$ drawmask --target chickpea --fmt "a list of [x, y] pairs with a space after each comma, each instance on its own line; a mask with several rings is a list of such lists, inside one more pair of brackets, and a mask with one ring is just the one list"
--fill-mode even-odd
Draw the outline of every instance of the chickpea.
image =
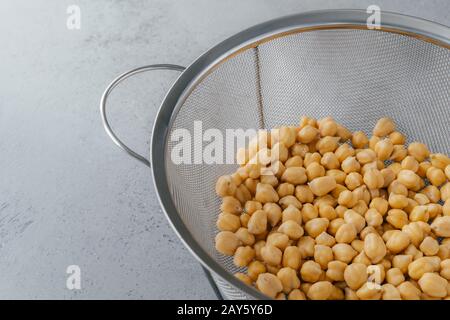
[[286, 293], [286, 294], [290, 292], [294, 289], [298, 289], [300, 286], [300, 281], [296, 274], [296, 271], [293, 269], [288, 267], [284, 267], [279, 270], [277, 274], [278, 279], [281, 281], [283, 288], [284, 293]]
[[359, 214], [355, 211], [351, 209], [350, 209], [345, 212], [344, 217], [344, 221], [348, 224], [352, 224], [355, 228], [357, 233], [361, 232], [361, 230], [365, 227], [366, 223], [365, 219]]
[[393, 285], [389, 283], [382, 285], [382, 300], [401, 300], [401, 296], [399, 290]]
[[449, 258], [450, 258], [450, 249], [445, 245], [439, 245], [439, 249], [437, 255], [441, 260], [445, 260]]
[[238, 199], [235, 198], [230, 196], [226, 196], [222, 199], [222, 203], [220, 209], [222, 210], [220, 211], [226, 212], [231, 214], [235, 214], [237, 215], [241, 213], [242, 212], [242, 208], [241, 204]]
[[326, 172], [324, 167], [318, 163], [316, 162], [312, 162], [312, 163], [308, 165], [306, 169], [306, 174], [309, 182], [316, 178], [325, 176], [325, 174]]
[[408, 156], [404, 158], [401, 163], [401, 168], [405, 170], [409, 170], [415, 172], [416, 174], [419, 169], [419, 163], [415, 158], [411, 156]]
[[334, 153], [330, 152], [328, 152], [323, 155], [323, 156], [320, 163], [328, 170], [337, 169], [339, 169], [341, 165], [337, 157]]
[[243, 273], [237, 272], [239, 273], [235, 273], [235, 277], [237, 278], [244, 283], [248, 285], [252, 285], [252, 281], [253, 282], [251, 278], [247, 275]]
[[273, 202], [277, 202], [279, 199], [279, 197], [273, 186], [272, 186], [268, 184], [258, 183], [256, 189], [255, 200], [256, 200], [264, 204], [264, 203]]
[[309, 150], [308, 146], [304, 144], [296, 143], [290, 148], [290, 152], [292, 156], [299, 156], [303, 159], [305, 155]]
[[316, 238], [316, 237], [327, 229], [329, 224], [329, 220], [325, 218], [316, 218], [309, 220], [305, 225], [305, 229], [308, 234], [309, 235], [314, 238]]
[[345, 127], [339, 124], [337, 124], [337, 130], [336, 135], [340, 137], [341, 138], [340, 140], [341, 142], [345, 142], [351, 138], [352, 136], [352, 134], [350, 130], [349, 130]]
[[389, 118], [382, 118], [377, 121], [377, 122], [373, 130], [373, 135], [376, 136], [381, 137], [386, 136], [390, 134], [395, 131], [395, 125], [393, 121]]
[[391, 193], [400, 194], [406, 196], [408, 196], [408, 189], [401, 183], [397, 180], [395, 180], [389, 185], [388, 190], [388, 192]]
[[364, 251], [366, 255], [370, 258], [373, 263], [377, 263], [381, 261], [384, 257], [386, 254], [386, 246], [383, 240], [379, 235], [374, 233], [369, 233], [364, 240]]
[[388, 209], [388, 201], [382, 198], [373, 198], [369, 205], [369, 208], [371, 208], [375, 209], [383, 216], [387, 213]]
[[298, 200], [302, 203], [312, 203], [314, 199], [314, 195], [308, 185], [302, 185], [301, 186], [297, 186], [295, 189], [295, 195]]
[[330, 261], [327, 266], [326, 276], [333, 281], [344, 281], [344, 272], [347, 266], [347, 264], [341, 261]]
[[267, 228], [267, 213], [263, 210], [258, 210], [253, 213], [253, 214], [248, 222], [248, 231], [253, 234], [257, 235], [263, 233]]
[[426, 172], [426, 176], [431, 183], [433, 185], [438, 187], [446, 182], [447, 178], [443, 170], [434, 167], [430, 167]]
[[248, 246], [241, 246], [243, 247], [238, 247], [234, 255], [234, 264], [239, 267], [244, 267], [248, 265], [253, 259], [255, 256], [255, 251], [252, 247]]
[[278, 231], [283, 233], [287, 235], [290, 239], [297, 240], [304, 234], [304, 230], [303, 229], [297, 222], [290, 220], [287, 221], [282, 223], [278, 229]]
[[298, 132], [297, 136], [297, 140], [302, 143], [307, 144], [315, 140], [319, 137], [319, 130], [316, 128], [310, 125], [306, 125]]
[[356, 157], [360, 164], [364, 165], [365, 164], [370, 163], [376, 160], [377, 156], [377, 155], [374, 150], [368, 149], [363, 149], [356, 154]]
[[249, 214], [245, 213], [243, 214], [238, 218], [240, 218], [240, 222], [242, 226], [243, 227], [247, 228], [248, 226], [248, 221], [249, 221], [251, 216]]
[[432, 262], [432, 261], [426, 258], [427, 257], [423, 257], [415, 260], [409, 264], [408, 269], [408, 275], [409, 275], [411, 279], [417, 280], [421, 278], [425, 273], [429, 272], [433, 272], [435, 271], [435, 267]]
[[357, 200], [353, 193], [347, 189], [339, 194], [338, 201], [339, 204], [348, 208], [352, 208], [355, 204], [356, 205]]
[[433, 256], [437, 254], [439, 250], [439, 243], [433, 238], [429, 236], [425, 238], [420, 245], [420, 250], [427, 256]]
[[360, 173], [354, 172], [352, 172], [348, 174], [345, 180], [345, 184], [348, 189], [352, 191], [354, 190], [363, 184], [363, 178]]
[[404, 146], [402, 145], [395, 145], [394, 143], [392, 154], [391, 152], [390, 160], [398, 162], [402, 161], [407, 155], [408, 153]]
[[342, 144], [335, 150], [335, 154], [341, 164], [345, 159], [346, 159], [355, 155], [355, 151], [350, 145], [346, 144]]
[[337, 149], [340, 138], [338, 137], [337, 137], [326, 136], [322, 138], [316, 143], [316, 147], [320, 154], [322, 155], [328, 152], [333, 152]]
[[278, 248], [272, 245], [268, 244], [265, 245], [265, 246], [261, 248], [261, 255], [263, 259], [263, 261], [272, 266], [277, 266], [281, 264], [282, 256], [282, 251]]
[[405, 300], [420, 300], [420, 296], [421, 292], [413, 283], [409, 281], [404, 281], [406, 282], [401, 283], [397, 288], [399, 292], [402, 299]]
[[287, 147], [286, 147], [284, 143], [280, 143], [278, 142], [274, 144], [271, 149], [271, 157], [270, 162], [275, 163], [273, 162], [280, 161], [284, 163], [287, 160], [289, 155], [289, 151]]
[[377, 300], [381, 299], [382, 292], [381, 287], [373, 286], [369, 286], [366, 282], [363, 286], [356, 291], [356, 295], [358, 296], [360, 300]]
[[351, 242], [351, 245], [354, 249], [360, 253], [364, 250], [364, 241], [363, 241], [359, 239], [356, 239]]
[[294, 246], [288, 246], [284, 251], [282, 259], [282, 266], [291, 268], [295, 270], [299, 269], [301, 264], [301, 252], [298, 247]]
[[296, 222], [301, 225], [302, 221], [302, 217], [301, 212], [298, 208], [292, 205], [289, 205], [283, 210], [282, 215], [282, 221], [283, 223], [289, 220], [295, 221]]
[[413, 257], [410, 255], [402, 254], [404, 255], [395, 255], [392, 260], [392, 264], [394, 268], [397, 268], [404, 274], [408, 272], [408, 267], [411, 262]]
[[304, 258], [313, 257], [314, 253], [315, 240], [311, 237], [309, 236], [305, 236], [300, 238], [297, 244], [298, 249], [299, 248], [302, 258]]
[[348, 265], [345, 269], [344, 273], [344, 277], [345, 281], [350, 289], [354, 290], [358, 290], [363, 284], [367, 282], [368, 276], [367, 270], [367, 266], [363, 264], [359, 263], [353, 263]]
[[394, 228], [400, 229], [409, 222], [407, 214], [402, 210], [398, 209], [392, 209], [388, 211], [388, 215], [386, 219], [386, 221], [390, 223]]
[[352, 156], [345, 159], [341, 162], [341, 167], [343, 171], [347, 174], [360, 171], [361, 167], [360, 163], [356, 160], [356, 158]]
[[338, 243], [350, 243], [356, 238], [357, 232], [356, 228], [353, 224], [349, 223], [345, 223], [340, 226], [336, 233], [335, 238]]
[[450, 237], [450, 216], [444, 216], [442, 217], [436, 217], [431, 225], [431, 228], [436, 236], [441, 237]]
[[369, 140], [369, 147], [372, 151], [373, 150], [375, 149], [375, 145], [382, 139], [380, 137], [373, 135]]
[[311, 260], [307, 260], [309, 261], [305, 261], [301, 267], [300, 272], [301, 277], [304, 281], [313, 283], [318, 281], [321, 276], [323, 272], [320, 265], [318, 263]]
[[383, 187], [384, 183], [384, 178], [380, 171], [377, 169], [370, 169], [364, 174], [364, 178], [363, 180], [366, 185], [369, 189], [377, 189]]
[[295, 155], [290, 158], [289, 157], [285, 163], [285, 167], [287, 168], [292, 167], [302, 167], [303, 163], [303, 159], [302, 157], [297, 155], [296, 157]]
[[440, 153], [436, 153], [438, 154], [431, 154], [430, 156], [431, 164], [435, 167], [440, 169], [445, 170], [446, 166], [450, 165], [450, 159], [447, 155]]
[[252, 281], [256, 281], [259, 275], [266, 272], [266, 268], [264, 264], [262, 262], [258, 261], [252, 261], [248, 266], [247, 271], [248, 275], [251, 279]]
[[337, 125], [335, 121], [333, 120], [326, 120], [324, 121], [319, 123], [319, 130], [322, 137], [327, 136], [335, 136], [337, 132]]
[[[277, 178], [281, 178], [281, 177], [285, 170], [286, 169], [284, 165], [281, 161], [277, 160], [278, 161], [273, 162], [269, 168], [268, 168]], [[255, 189], [256, 191], [256, 187], [255, 185]]]
[[306, 116], [302, 116], [300, 119], [300, 128], [304, 128], [307, 125], [314, 126], [312, 127], [317, 127], [317, 120]]
[[423, 292], [432, 297], [442, 298], [447, 296], [447, 289], [448, 281], [437, 274], [428, 272], [422, 275], [422, 276], [418, 281], [419, 285]]
[[275, 298], [279, 292], [283, 291], [283, 286], [281, 281], [278, 278], [278, 277], [272, 274], [268, 273], [263, 273], [258, 276], [256, 283], [257, 288], [264, 294], [271, 298]]
[[309, 299], [314, 300], [327, 300], [330, 296], [332, 292], [333, 288], [333, 285], [328, 281], [320, 281], [313, 284], [308, 291], [307, 295]]
[[226, 175], [227, 176], [222, 176], [218, 178], [216, 185], [216, 194], [222, 197], [229, 196], [233, 196], [235, 192], [237, 187], [230, 176]]
[[353, 146], [358, 149], [362, 149], [366, 147], [368, 145], [369, 141], [365, 133], [361, 131], [357, 131], [353, 133], [351, 141]]
[[219, 216], [216, 224], [218, 229], [221, 231], [230, 231], [234, 232], [238, 230], [241, 226], [240, 219], [239, 217], [233, 214], [225, 213], [221, 213]]
[[444, 278], [448, 280], [450, 280], [450, 259], [444, 259], [446, 260], [442, 260], [440, 264], [440, 275]]
[[291, 291], [288, 296], [288, 300], [306, 300], [306, 297], [304, 293], [298, 289], [295, 289]]
[[249, 232], [247, 228], [241, 227], [235, 233], [235, 234], [242, 244], [250, 246], [254, 244], [255, 243], [255, 239], [254, 235]]
[[376, 153], [379, 160], [383, 161], [389, 159], [391, 155], [394, 150], [394, 146], [390, 139], [387, 138], [380, 141], [376, 143], [374, 150]]
[[417, 189], [420, 185], [420, 181], [422, 181], [419, 176], [412, 171], [410, 170], [406, 170], [402, 169], [398, 174], [397, 178], [399, 182], [409, 189], [413, 190]]
[[282, 182], [287, 182], [295, 185], [304, 183], [307, 181], [306, 170], [302, 167], [288, 167], [284, 172], [281, 177]]
[[[343, 219], [345, 213], [349, 208], [346, 207], [341, 205], [338, 205], [335, 209], [336, 213], [339, 218]], [[335, 218], [333, 221], [336, 220]], [[335, 231], [337, 231], [336, 229]]]
[[326, 232], [322, 232], [322, 233], [318, 235], [315, 239], [315, 240], [318, 245], [322, 245], [330, 247], [332, 247], [336, 242], [335, 238]]
[[289, 244], [289, 237], [286, 235], [282, 233], [278, 232], [273, 232], [269, 234], [266, 240], [266, 243], [274, 246], [280, 249], [281, 250], [285, 250], [285, 249]]
[[368, 225], [373, 227], [377, 227], [382, 225], [383, 221], [383, 217], [376, 209], [372, 208], [368, 210], [367, 210], [365, 214], [365, 218]]
[[267, 219], [269, 223], [272, 227], [278, 224], [278, 223], [281, 219], [282, 215], [282, 211], [279, 205], [278, 205], [274, 203], [265, 203], [263, 209], [267, 214]]
[[441, 200], [444, 202], [450, 199], [450, 182], [448, 182], [442, 186], [441, 187], [440, 192], [441, 196]]
[[354, 257], [359, 253], [348, 244], [342, 243], [338, 243], [333, 246], [332, 249], [334, 256], [335, 259], [342, 262], [347, 263], [351, 262]]
[[345, 296], [345, 300], [359, 300], [358, 296], [357, 296], [355, 291], [347, 287], [344, 290]]
[[408, 235], [409, 238], [411, 242], [414, 246], [419, 247], [420, 243], [423, 241], [424, 237], [424, 232], [421, 227], [419, 223], [413, 222], [402, 227], [402, 232]]
[[390, 268], [386, 273], [386, 281], [390, 284], [397, 286], [406, 280], [403, 274], [400, 269], [396, 268]]
[[245, 187], [250, 191], [251, 195], [255, 195], [258, 182], [256, 179], [247, 178], [244, 182]]
[[323, 245], [315, 245], [314, 254], [314, 260], [320, 265], [322, 269], [326, 269], [328, 265], [328, 263], [332, 261], [333, 259], [333, 252], [331, 248], [327, 246]]
[[260, 178], [260, 182], [266, 184], [272, 185], [273, 187], [277, 187], [279, 183], [277, 177], [270, 172], [271, 171], [267, 169], [263, 169], [270, 173], [271, 174], [261, 174]]
[[229, 231], [221, 231], [216, 235], [215, 240], [215, 246], [216, 250], [225, 255], [229, 255], [229, 256], [233, 255], [240, 244], [240, 242], [237, 236], [233, 233]]
[[389, 133], [389, 138], [395, 146], [396, 145], [401, 145], [405, 144], [406, 140], [406, 138], [404, 135], [397, 131], [395, 131], [390, 134]]
[[328, 193], [333, 190], [336, 186], [336, 182], [334, 178], [329, 176], [324, 176], [326, 177], [320, 177], [313, 180], [308, 184], [312, 192], [317, 196], [322, 196]]
[[422, 143], [418, 142], [412, 142], [408, 147], [408, 154], [414, 157], [417, 161], [422, 162], [428, 157], [430, 153], [426, 145]]

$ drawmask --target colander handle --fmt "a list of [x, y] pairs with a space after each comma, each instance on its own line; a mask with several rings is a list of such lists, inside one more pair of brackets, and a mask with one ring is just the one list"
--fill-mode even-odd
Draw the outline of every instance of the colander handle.
[[149, 65], [130, 70], [116, 77], [107, 87], [103, 93], [101, 98], [100, 105], [100, 109], [103, 125], [105, 130], [109, 136], [115, 144], [134, 158], [145, 164], [146, 166], [150, 167], [150, 161], [145, 157], [139, 154], [130, 148], [123, 142], [121, 141], [113, 131], [109, 123], [106, 113], [106, 105], [108, 97], [115, 87], [123, 81], [132, 76], [144, 72], [158, 70], [168, 70], [177, 71], [181, 72], [185, 70], [185, 67], [177, 65], [169, 64], [152, 64], [154, 65]]

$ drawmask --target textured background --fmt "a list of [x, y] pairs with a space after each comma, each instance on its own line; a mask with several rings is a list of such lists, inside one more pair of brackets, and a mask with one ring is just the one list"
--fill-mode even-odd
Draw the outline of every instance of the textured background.
[[[446, 0], [436, 1], [367, 1], [231, 0], [110, 1], [102, 0], [1, 0], [0, 5], [0, 72], [0, 298], [101, 299], [137, 298], [170, 299], [206, 299], [214, 296], [198, 264], [183, 246], [167, 223], [158, 204], [148, 168], [133, 160], [113, 146], [104, 132], [99, 118], [98, 103], [103, 89], [114, 76], [130, 68], [153, 63], [171, 63], [187, 65], [203, 52], [218, 42], [247, 27], [283, 15], [317, 9], [338, 8], [365, 8], [370, 4], [378, 4], [382, 9], [413, 15], [450, 25], [450, 2]], [[111, 118], [114, 127], [129, 144], [147, 154], [151, 124], [161, 99], [176, 75], [157, 71], [151, 75], [140, 75], [119, 88], [111, 98]], [[66, 290], [66, 267], [72, 264], [80, 265], [82, 273], [82, 290]], [[66, 7], [75, 3], [81, 7], [81, 30], [70, 31], [66, 27]]]

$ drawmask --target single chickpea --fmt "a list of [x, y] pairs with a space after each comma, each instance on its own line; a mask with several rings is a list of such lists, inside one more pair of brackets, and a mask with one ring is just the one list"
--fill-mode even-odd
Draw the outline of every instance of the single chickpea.
[[399, 290], [393, 285], [389, 283], [382, 285], [382, 295], [381, 299], [384, 300], [401, 300], [401, 296]]
[[302, 221], [302, 217], [301, 212], [298, 208], [292, 205], [289, 205], [283, 210], [282, 215], [282, 221], [283, 223], [289, 220], [295, 221], [296, 222], [301, 225]]
[[302, 291], [298, 289], [295, 289], [291, 291], [288, 296], [288, 300], [306, 300], [306, 296], [305, 295]]
[[386, 221], [391, 224], [394, 228], [400, 229], [409, 222], [407, 214], [403, 210], [399, 209], [390, 209], [387, 216]]
[[272, 203], [268, 203], [264, 204], [263, 209], [267, 214], [267, 219], [270, 225], [273, 227], [278, 224], [278, 223], [281, 219], [282, 215], [282, 210], [278, 204]]
[[247, 275], [243, 273], [237, 272], [239, 273], [235, 273], [235, 277], [239, 279], [241, 281], [247, 285], [252, 285], [252, 281], [253, 282], [251, 278]]
[[304, 184], [307, 180], [307, 177], [305, 168], [301, 167], [288, 167], [284, 172], [281, 177], [281, 181], [286, 182], [296, 185], [300, 184]]
[[308, 184], [312, 192], [317, 196], [322, 196], [328, 193], [333, 190], [337, 186], [336, 182], [334, 178], [329, 176], [324, 176], [326, 177], [320, 177], [313, 180]]
[[396, 145], [401, 145], [405, 144], [406, 140], [406, 138], [404, 135], [397, 131], [395, 131], [390, 134], [389, 133], [389, 138], [395, 146]]
[[350, 223], [345, 223], [340, 226], [336, 233], [335, 238], [338, 243], [350, 243], [356, 238], [357, 232], [357, 231], [354, 225]]
[[247, 228], [248, 226], [248, 221], [249, 221], [251, 216], [249, 214], [245, 213], [241, 215], [240, 214], [240, 218], [241, 226]]
[[442, 298], [447, 296], [447, 291], [448, 281], [435, 273], [424, 273], [418, 281], [419, 285], [423, 292], [432, 297]]
[[450, 216], [444, 216], [442, 217], [436, 217], [431, 225], [431, 228], [436, 236], [441, 237], [450, 237]]
[[284, 267], [279, 270], [277, 274], [278, 279], [281, 281], [283, 288], [284, 293], [286, 293], [286, 294], [290, 292], [294, 289], [298, 289], [300, 286], [300, 281], [294, 269], [288, 267]]
[[370, 258], [373, 263], [377, 263], [381, 261], [384, 257], [386, 254], [386, 246], [383, 240], [379, 235], [374, 233], [370, 233], [365, 237], [364, 242], [364, 251], [366, 255]]
[[389, 196], [388, 202], [392, 209], [401, 209], [405, 208], [408, 204], [408, 199], [406, 196], [399, 194], [391, 193]]
[[344, 279], [350, 289], [354, 290], [358, 290], [363, 284], [367, 282], [368, 276], [367, 270], [367, 266], [363, 264], [359, 263], [353, 263], [348, 265], [345, 269], [344, 274]]
[[397, 180], [402, 184], [409, 189], [413, 190], [413, 191], [420, 187], [420, 181], [422, 181], [419, 176], [412, 171], [410, 170], [405, 170], [403, 169], [398, 173]]
[[401, 162], [401, 168], [405, 170], [409, 170], [415, 172], [416, 174], [419, 169], [419, 163], [415, 158], [411, 156], [406, 156]]
[[391, 155], [394, 150], [394, 146], [393, 144], [389, 138], [380, 141], [376, 143], [374, 150], [376, 153], [379, 160], [383, 161], [389, 159]]
[[283, 253], [282, 262], [282, 266], [291, 268], [295, 270], [299, 269], [301, 264], [301, 253], [298, 247], [294, 246], [290, 246], [286, 247]]
[[447, 178], [443, 170], [434, 167], [430, 167], [426, 172], [426, 176], [431, 183], [433, 185], [437, 187], [440, 186], [446, 182]]
[[328, 152], [334, 152], [337, 148], [339, 146], [339, 142], [340, 138], [338, 137], [337, 137], [326, 136], [322, 138], [316, 143], [316, 147], [320, 154], [322, 155]]
[[266, 268], [264, 264], [262, 262], [258, 261], [251, 261], [247, 268], [247, 272], [252, 281], [256, 281], [259, 275], [266, 272]]
[[435, 167], [444, 170], [449, 164], [450, 166], [450, 159], [447, 155], [440, 153], [436, 153], [438, 154], [431, 154], [430, 156], [431, 164]]
[[375, 209], [383, 216], [387, 213], [388, 209], [388, 201], [382, 198], [375, 198], [373, 199], [372, 199], [369, 205], [369, 208], [371, 208]]
[[266, 241], [264, 240], [257, 240], [257, 242], [255, 238], [255, 242], [256, 241], [253, 247], [255, 250], [255, 256], [257, 260], [262, 261], [264, 260], [261, 253], [261, 249], [266, 245]]
[[338, 202], [339, 204], [348, 208], [352, 208], [357, 202], [357, 200], [353, 193], [349, 190], [344, 190], [346, 191], [341, 192], [338, 198]]
[[272, 245], [268, 244], [267, 244], [262, 248], [261, 249], [261, 255], [263, 259], [268, 265], [277, 266], [281, 264], [282, 256], [282, 251], [278, 248]]
[[380, 118], [377, 122], [373, 130], [373, 134], [374, 136], [383, 137], [388, 135], [395, 131], [395, 125], [393, 121], [389, 118]]
[[402, 299], [405, 300], [420, 300], [420, 296], [421, 292], [411, 281], [406, 281], [402, 283], [397, 287], [397, 288], [399, 292]]
[[419, 223], [415, 222], [412, 222], [402, 227], [402, 232], [408, 235], [409, 238], [411, 242], [414, 246], [419, 247], [420, 244], [423, 240], [425, 235]]
[[394, 144], [392, 153], [390, 157], [390, 160], [398, 162], [402, 161], [408, 154], [408, 153], [404, 146], [402, 145], [396, 145]]
[[329, 224], [329, 220], [325, 218], [316, 218], [309, 220], [305, 225], [305, 229], [308, 234], [309, 235], [314, 238], [316, 238], [316, 237], [327, 229]]
[[365, 227], [366, 223], [365, 218], [355, 211], [351, 209], [350, 209], [345, 212], [344, 217], [344, 221], [348, 224], [352, 224], [355, 228], [357, 233], [361, 232], [361, 230]]
[[221, 231], [216, 235], [215, 240], [215, 246], [216, 250], [225, 255], [229, 255], [229, 256], [233, 255], [240, 244], [240, 242], [237, 236], [233, 233], [229, 231]]
[[328, 121], [320, 122], [319, 126], [319, 130], [322, 137], [327, 136], [335, 136], [337, 132], [337, 127], [338, 129], [336, 122], [333, 120], [326, 120]]
[[431, 185], [428, 185], [428, 186], [421, 190], [421, 193], [427, 196], [427, 198], [431, 201], [429, 202], [435, 203], [439, 202], [440, 198], [440, 193], [439, 189], [435, 186]]
[[350, 145], [346, 144], [342, 144], [335, 150], [335, 154], [341, 164], [345, 159], [346, 159], [355, 155], [355, 151]]
[[316, 162], [312, 162], [312, 163], [308, 165], [306, 169], [306, 173], [308, 181], [311, 181], [316, 178], [325, 176], [325, 174], [326, 172], [324, 167], [318, 163]]
[[356, 154], [356, 156], [357, 160], [363, 165], [375, 161], [377, 157], [377, 155], [374, 150], [368, 149], [364, 149], [360, 151]]
[[248, 265], [253, 259], [255, 256], [255, 251], [252, 247], [248, 246], [241, 246], [243, 247], [238, 247], [234, 255], [234, 264], [238, 267], [244, 267]]
[[367, 146], [369, 141], [365, 133], [361, 131], [357, 131], [353, 133], [351, 141], [353, 146], [358, 149], [362, 149], [366, 147]]
[[238, 230], [241, 226], [240, 219], [241, 218], [233, 214], [225, 213], [221, 213], [218, 218], [217, 222], [216, 223], [217, 228], [221, 231], [229, 231], [234, 232]]
[[343, 219], [345, 213], [349, 208], [345, 207], [347, 206], [338, 205], [335, 209], [336, 213], [339, 218]]
[[327, 266], [326, 276], [331, 280], [334, 281], [344, 281], [344, 272], [347, 266], [347, 264], [341, 261], [330, 261]]
[[352, 135], [351, 131], [345, 127], [339, 124], [337, 126], [337, 130], [336, 135], [340, 137], [340, 141], [343, 142], [345, 142], [351, 139]]
[[385, 168], [380, 171], [383, 178], [384, 183], [382, 187], [385, 188], [386, 188], [395, 180], [396, 176], [395, 172], [391, 169], [389, 168]]
[[377, 169], [369, 169], [364, 175], [363, 181], [369, 189], [377, 189], [383, 187], [384, 183], [384, 178], [380, 171]]
[[339, 244], [335, 244], [332, 248], [333, 253], [336, 260], [341, 261], [345, 263], [350, 263], [354, 257], [359, 253], [348, 244], [342, 243], [337, 243]]
[[330, 296], [332, 292], [333, 288], [333, 285], [328, 281], [321, 281], [314, 283], [310, 288], [307, 295], [309, 299], [314, 300], [327, 300]]
[[312, 237], [308, 236], [303, 236], [305, 237], [301, 237], [298, 241], [297, 246], [299, 248], [301, 255], [303, 259], [310, 257], [313, 257], [314, 253], [315, 240]]
[[408, 191], [407, 187], [397, 180], [395, 180], [389, 185], [388, 190], [388, 192], [391, 193], [400, 194], [406, 196], [408, 196]]
[[300, 119], [300, 125], [299, 123], [300, 128], [304, 128], [307, 125], [314, 126], [312, 127], [317, 127], [317, 120], [306, 116], [302, 116]]
[[352, 191], [363, 184], [363, 178], [360, 173], [354, 172], [352, 172], [348, 174], [345, 180], [345, 184], [348, 189]]
[[316, 246], [315, 244], [314, 255], [314, 260], [323, 268], [321, 269], [326, 269], [328, 265], [328, 263], [332, 261], [333, 259], [333, 252], [331, 248], [327, 246], [317, 244]]
[[308, 185], [301, 185], [300, 186], [296, 186], [295, 191], [295, 195], [298, 200], [302, 203], [312, 203], [314, 199], [314, 195]]
[[244, 208], [245, 212], [251, 215], [258, 210], [261, 210], [263, 207], [261, 203], [257, 201], [247, 201], [245, 204]]
[[429, 236], [425, 238], [420, 245], [420, 250], [427, 256], [433, 256], [437, 254], [439, 250], [439, 243], [433, 238]]
[[318, 235], [315, 239], [316, 243], [320, 245], [329, 246], [327, 247], [332, 247], [336, 242], [335, 238], [326, 232], [322, 232], [322, 233]]
[[354, 172], [359, 172], [361, 168], [361, 167], [360, 163], [356, 160], [356, 158], [352, 156], [352, 157], [345, 158], [341, 163], [341, 169], [347, 174]]
[[267, 228], [267, 213], [263, 210], [256, 210], [251, 216], [248, 222], [248, 231], [253, 234], [255, 235], [263, 233]]
[[298, 132], [297, 136], [297, 140], [302, 143], [307, 144], [315, 140], [319, 137], [319, 130], [316, 128], [310, 125], [306, 125]]
[[321, 218], [325, 218], [331, 221], [337, 217], [334, 207], [328, 204], [321, 204], [317, 207], [319, 207], [319, 215]]
[[421, 162], [425, 160], [429, 155], [430, 153], [426, 145], [422, 143], [418, 142], [412, 142], [408, 147], [408, 154], [414, 157], [417, 161]]
[[285, 250], [285, 249], [289, 244], [289, 237], [286, 235], [280, 232], [275, 231], [273, 232], [272, 232], [267, 236], [266, 243], [274, 246], [280, 249], [281, 250]]
[[287, 235], [290, 239], [294, 240], [298, 240], [302, 235], [303, 237], [304, 232], [303, 228], [297, 222], [290, 220], [288, 220], [280, 225], [278, 229], [278, 231], [283, 233]]
[[240, 227], [235, 233], [235, 234], [237, 237], [244, 245], [249, 246], [253, 245], [255, 243], [255, 239], [254, 235], [249, 232], [247, 228], [243, 227]]
[[[328, 233], [334, 236], [336, 236], [336, 234], [338, 230], [345, 222], [343, 218], [339, 217], [331, 221], [330, 222], [328, 227], [327, 230]], [[345, 210], [347, 210], [346, 208]], [[343, 215], [341, 216], [343, 217]]]
[[392, 264], [394, 268], [398, 268], [403, 274], [406, 274], [408, 271], [408, 267], [411, 262], [413, 257], [410, 255], [402, 254], [404, 255], [395, 255], [392, 259]]
[[434, 272], [435, 270], [436, 269], [431, 260], [430, 260], [425, 257], [422, 257], [415, 260], [408, 265], [408, 274], [411, 279], [417, 280], [421, 278], [425, 273], [430, 272]]
[[274, 144], [271, 149], [271, 157], [270, 162], [275, 163], [273, 162], [280, 161], [284, 163], [287, 160], [289, 155], [289, 151], [287, 147], [283, 144], [285, 143], [278, 143], [278, 142]]
[[303, 163], [303, 158], [300, 156], [296, 156], [294, 155], [285, 162], [285, 166], [286, 168], [293, 167], [302, 167]]
[[414, 195], [414, 200], [420, 205], [425, 205], [429, 203], [430, 203], [430, 201], [426, 195], [422, 193], [418, 193]]
[[275, 275], [268, 273], [263, 273], [258, 276], [256, 283], [257, 288], [264, 294], [271, 298], [275, 298], [279, 292], [283, 291], [283, 286], [280, 280]]
[[237, 187], [233, 181], [233, 180], [230, 175], [226, 175], [218, 178], [215, 189], [217, 194], [218, 195], [222, 197], [229, 196], [233, 196], [235, 192]]
[[369, 147], [372, 151], [373, 150], [375, 149], [375, 145], [382, 139], [380, 137], [373, 135], [369, 140]]
[[[326, 172], [326, 176], [332, 176], [335, 180], [338, 185], [337, 187], [339, 187], [339, 183], [341, 185], [343, 185], [346, 177], [347, 176], [346, 173], [340, 170], [336, 169], [331, 169]], [[337, 194], [338, 195], [341, 191], [345, 190], [345, 187], [341, 186], [340, 188], [341, 188]], [[335, 196], [335, 194], [332, 195]]]
[[300, 273], [302, 280], [308, 282], [313, 283], [318, 281], [321, 276], [323, 272], [320, 265], [318, 263], [311, 260], [309, 260], [304, 262], [302, 266], [301, 265]]
[[222, 199], [222, 203], [220, 208], [222, 212], [226, 212], [232, 214], [238, 215], [242, 212], [242, 208], [241, 204], [238, 199], [235, 198], [230, 196], [226, 196]]
[[337, 157], [334, 153], [330, 152], [328, 152], [324, 154], [321, 160], [321, 165], [324, 166], [327, 170], [338, 169], [341, 167], [340, 163]]
[[274, 188], [278, 186], [279, 182], [276, 176], [272, 174], [271, 173], [269, 170], [270, 169], [265, 169], [263, 170], [268, 170], [268, 172], [270, 172], [270, 174], [262, 174], [260, 177], [260, 182], [264, 184], [268, 184], [274, 187]]

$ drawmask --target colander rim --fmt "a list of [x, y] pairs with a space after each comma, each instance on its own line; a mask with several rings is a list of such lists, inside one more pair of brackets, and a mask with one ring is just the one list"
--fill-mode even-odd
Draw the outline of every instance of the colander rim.
[[[321, 27], [325, 29], [341, 28], [345, 26], [356, 29], [367, 29], [366, 24], [368, 15], [365, 10], [345, 9], [338, 10], [319, 10], [286, 16], [268, 21], [251, 27], [232, 36], [213, 47], [199, 57], [183, 71], [167, 93], [162, 103], [155, 119], [152, 133], [150, 158], [154, 183], [157, 196], [164, 213], [175, 232], [186, 247], [201, 264], [211, 272], [252, 298], [267, 299], [267, 297], [252, 287], [246, 285], [235, 277], [209, 255], [196, 241], [182, 220], [172, 199], [167, 179], [166, 164], [166, 149], [170, 130], [179, 110], [189, 95], [208, 73], [226, 59], [243, 50], [259, 44], [266, 39], [288, 32], [303, 32], [317, 29]], [[381, 11], [382, 31], [405, 34], [416, 37], [424, 41], [434, 42], [450, 49], [450, 28], [444, 25], [424, 19], [397, 13]]]

